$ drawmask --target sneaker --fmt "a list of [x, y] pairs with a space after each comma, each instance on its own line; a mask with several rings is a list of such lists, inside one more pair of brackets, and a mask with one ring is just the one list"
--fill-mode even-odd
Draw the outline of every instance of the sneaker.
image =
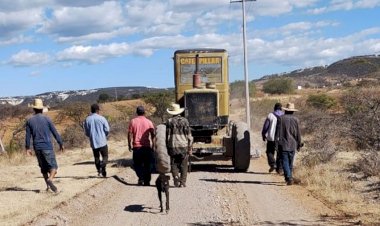
[[55, 193], [57, 193], [58, 189], [57, 188], [53, 183], [51, 180], [46, 180], [46, 182], [51, 190]]
[[271, 166], [269, 170], [269, 173], [272, 173], [275, 169], [275, 167]]
[[186, 183], [184, 182], [180, 182], [179, 187], [186, 187]]
[[277, 174], [281, 175], [280, 176], [284, 175], [283, 170], [276, 170]]
[[138, 183], [136, 183], [140, 186], [142, 186], [144, 184], [142, 180], [138, 180]]

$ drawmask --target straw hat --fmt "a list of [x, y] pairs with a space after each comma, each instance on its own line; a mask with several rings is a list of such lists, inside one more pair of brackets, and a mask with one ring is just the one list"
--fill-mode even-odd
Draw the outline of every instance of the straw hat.
[[44, 108], [42, 99], [37, 98], [33, 100], [35, 101], [34, 102], [33, 104], [29, 104], [28, 106], [35, 109], [44, 109], [45, 107]]
[[172, 103], [170, 108], [167, 108], [167, 112], [172, 115], [177, 115], [181, 114], [184, 110], [184, 108], [180, 108], [180, 105], [178, 104]]
[[286, 111], [293, 111], [294, 112], [299, 110], [295, 109], [295, 107], [294, 103], [288, 103], [287, 102], [286, 107], [281, 108]]

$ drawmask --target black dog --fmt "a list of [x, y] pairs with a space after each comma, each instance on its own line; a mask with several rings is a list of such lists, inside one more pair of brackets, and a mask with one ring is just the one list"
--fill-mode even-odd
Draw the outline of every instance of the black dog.
[[158, 197], [160, 202], [160, 207], [161, 211], [159, 212], [163, 212], [162, 195], [163, 191], [165, 193], [166, 197], [166, 211], [168, 214], [169, 208], [169, 184], [170, 176], [168, 176], [164, 174], [159, 174], [159, 176], [157, 178], [156, 182], [155, 182], [158, 193]]

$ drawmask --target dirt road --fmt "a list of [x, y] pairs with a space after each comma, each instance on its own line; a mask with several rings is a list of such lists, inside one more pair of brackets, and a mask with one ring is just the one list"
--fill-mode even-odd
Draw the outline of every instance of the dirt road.
[[[286, 186], [282, 177], [274, 174], [268, 174], [265, 158], [251, 159], [251, 165], [247, 173], [234, 173], [229, 161], [205, 162], [194, 163], [193, 170], [188, 178], [188, 186], [184, 188], [170, 187], [170, 211], [166, 213], [160, 213], [156, 189], [153, 185], [148, 187], [136, 185], [136, 177], [133, 170], [128, 166], [112, 176], [69, 201], [63, 203], [58, 207], [48, 213], [44, 214], [32, 221], [27, 225], [348, 225], [350, 223], [336, 220], [336, 214], [319, 201], [312, 197], [300, 186]], [[153, 180], [158, 176], [154, 175]]]

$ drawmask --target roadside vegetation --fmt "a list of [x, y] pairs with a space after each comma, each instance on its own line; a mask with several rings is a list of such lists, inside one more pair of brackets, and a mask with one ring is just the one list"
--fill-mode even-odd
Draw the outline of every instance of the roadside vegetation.
[[[303, 140], [305, 145], [297, 155], [295, 167], [295, 176], [298, 180], [298, 184], [304, 186], [330, 206], [343, 212], [346, 216], [356, 218], [371, 223], [378, 223], [380, 214], [380, 87], [367, 84], [363, 86], [343, 86], [340, 90], [314, 89], [296, 90], [293, 80], [275, 78], [264, 83], [260, 91], [253, 81], [249, 83], [250, 88], [252, 123], [252, 131], [259, 134], [265, 117], [272, 110], [275, 103], [280, 101], [284, 105], [288, 102], [294, 102], [299, 111], [295, 114], [301, 121]], [[135, 115], [136, 106], [144, 105], [148, 116], [156, 125], [167, 120], [166, 109], [174, 99], [174, 92], [162, 91], [161, 92], [144, 94], [133, 100], [114, 101], [104, 95], [98, 96], [101, 104], [101, 112], [108, 120], [112, 129], [110, 139], [118, 140], [126, 139], [128, 123]], [[26, 118], [32, 114], [32, 110], [26, 107], [16, 107], [4, 106], [0, 118], [0, 135], [7, 153], [0, 155], [0, 164], [23, 165], [25, 131], [24, 126]], [[90, 103], [78, 103], [62, 106], [58, 106], [47, 113], [53, 119], [63, 139], [67, 149], [88, 146], [88, 140], [83, 133], [83, 122], [89, 113]], [[244, 99], [245, 95], [244, 90], [245, 83], [241, 81], [231, 83], [231, 99]]]
[[272, 111], [275, 103], [280, 102], [284, 104], [288, 102], [294, 102], [299, 111], [295, 114], [300, 120], [302, 131], [304, 146], [296, 155], [295, 176], [300, 185], [304, 186], [320, 199], [335, 209], [342, 211], [346, 217], [351, 217], [368, 224], [379, 223], [380, 215], [380, 105], [380, 86], [356, 86], [335, 91], [326, 89], [322, 90], [298, 90], [295, 95], [286, 95], [286, 92], [269, 92], [276, 95], [268, 95], [264, 98], [252, 99], [251, 107], [253, 130], [260, 133], [262, 124], [267, 114]]

